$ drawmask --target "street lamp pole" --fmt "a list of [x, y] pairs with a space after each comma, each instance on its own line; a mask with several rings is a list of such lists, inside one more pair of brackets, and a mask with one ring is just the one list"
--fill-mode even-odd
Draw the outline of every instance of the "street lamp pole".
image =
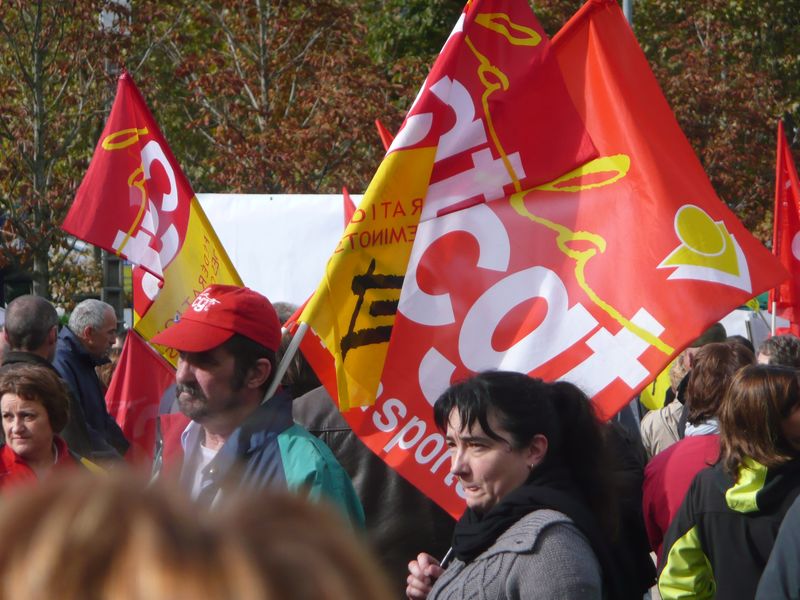
[[633, 0], [623, 0], [623, 12], [631, 28], [633, 28]]

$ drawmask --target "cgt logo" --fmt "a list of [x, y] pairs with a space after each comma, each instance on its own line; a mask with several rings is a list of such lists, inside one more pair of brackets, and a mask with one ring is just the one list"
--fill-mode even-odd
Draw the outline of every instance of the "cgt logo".
[[685, 279], [705, 281], [726, 285], [751, 292], [752, 286], [746, 259], [740, 246], [723, 221], [715, 221], [702, 209], [694, 205], [684, 205], [677, 211], [674, 222], [675, 232], [681, 243], [674, 251], [657, 266], [661, 269], [670, 268], [676, 269], [667, 279]]
[[207, 312], [210, 307], [217, 304], [220, 304], [220, 301], [216, 299], [209, 296], [207, 291], [203, 291], [195, 298], [190, 307], [196, 312]]

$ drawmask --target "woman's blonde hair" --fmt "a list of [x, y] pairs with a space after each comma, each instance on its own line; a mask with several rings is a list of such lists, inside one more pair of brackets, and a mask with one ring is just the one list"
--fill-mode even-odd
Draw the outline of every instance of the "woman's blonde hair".
[[379, 568], [348, 529], [332, 514], [301, 499], [267, 492], [225, 499], [232, 502], [218, 512], [209, 512], [194, 505], [184, 492], [160, 482], [150, 486], [125, 471], [101, 478], [72, 473], [68, 478], [57, 477], [5, 494], [0, 507], [0, 599], [50, 600], [155, 600], [364, 599], [383, 598], [391, 596]]
[[236, 540], [207, 525], [190, 502], [180, 492], [159, 486], [147, 488], [141, 480], [116, 475], [106, 478], [74, 476], [52, 478], [4, 497], [0, 515], [0, 599], [125, 600], [175, 599], [194, 600], [206, 598], [245, 599], [266, 597], [267, 591], [254, 563]]
[[235, 498], [219, 512], [221, 527], [227, 531], [234, 531], [254, 558], [261, 572], [267, 576], [277, 598], [300, 600], [379, 600], [393, 595], [382, 569], [361, 540], [347, 526], [337, 511], [326, 505], [311, 504], [296, 496], [285, 493], [275, 493], [265, 502], [263, 497], [246, 495]]

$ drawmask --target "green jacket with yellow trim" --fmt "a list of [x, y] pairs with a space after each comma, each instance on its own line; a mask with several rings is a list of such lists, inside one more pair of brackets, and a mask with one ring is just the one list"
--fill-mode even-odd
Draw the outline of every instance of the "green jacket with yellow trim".
[[720, 464], [702, 471], [695, 477], [681, 507], [669, 528], [664, 543], [658, 585], [663, 600], [692, 598], [726, 600], [753, 598], [762, 572], [768, 559], [784, 515], [800, 492], [800, 460], [795, 460], [771, 470], [747, 458], [736, 481], [722, 469]]

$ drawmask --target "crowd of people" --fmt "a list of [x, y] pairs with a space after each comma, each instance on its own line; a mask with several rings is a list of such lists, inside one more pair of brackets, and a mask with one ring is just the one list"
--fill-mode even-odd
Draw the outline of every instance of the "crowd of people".
[[439, 600], [460, 598], [557, 599], [800, 598], [800, 339], [789, 334], [770, 337], [758, 347], [715, 324], [679, 355], [669, 367], [670, 389], [644, 417], [598, 421], [589, 398], [577, 386], [505, 371], [487, 371], [452, 384], [433, 405], [433, 416], [450, 449], [451, 471], [465, 493], [466, 509], [457, 521], [385, 464], [355, 435], [300, 354], [294, 356], [281, 384], [265, 403], [289, 339], [280, 327], [295, 309], [244, 287], [213, 285], [202, 291], [176, 322], [151, 340], [178, 353], [174, 403], [162, 404], [153, 470], [145, 480], [124, 465], [129, 443], [105, 406], [104, 393], [123, 339], [112, 307], [96, 299], [79, 302], [62, 328], [53, 305], [38, 296], [18, 296], [6, 308], [0, 386], [3, 437], [0, 458], [0, 600], [7, 598], [399, 598]]

